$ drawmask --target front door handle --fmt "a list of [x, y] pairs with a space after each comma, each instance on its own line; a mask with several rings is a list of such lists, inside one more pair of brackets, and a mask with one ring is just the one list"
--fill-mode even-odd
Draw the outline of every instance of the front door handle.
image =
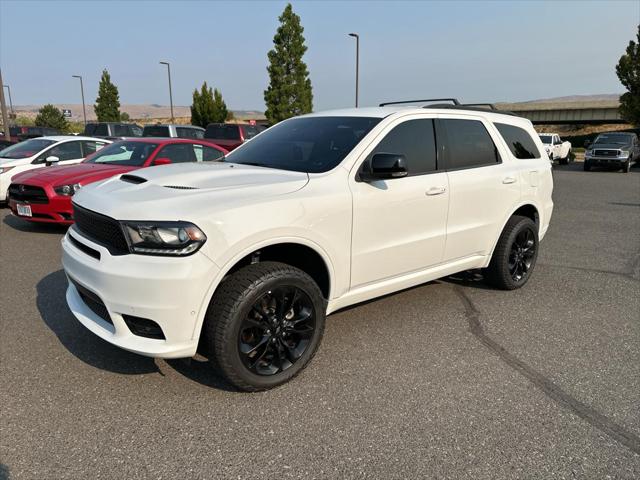
[[433, 187], [426, 191], [426, 195], [431, 196], [438, 195], [442, 194], [446, 192], [446, 188], [444, 187]]
[[516, 183], [517, 179], [515, 177], [507, 176], [509, 177], [505, 177], [502, 181], [503, 184], [511, 184]]

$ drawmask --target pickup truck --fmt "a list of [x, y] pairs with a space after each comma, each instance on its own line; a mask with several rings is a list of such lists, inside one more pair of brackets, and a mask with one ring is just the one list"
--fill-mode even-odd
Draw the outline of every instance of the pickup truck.
[[560, 165], [567, 165], [571, 158], [572, 144], [568, 141], [562, 141], [559, 135], [555, 133], [544, 133], [539, 135], [539, 136], [551, 161], [558, 160]]

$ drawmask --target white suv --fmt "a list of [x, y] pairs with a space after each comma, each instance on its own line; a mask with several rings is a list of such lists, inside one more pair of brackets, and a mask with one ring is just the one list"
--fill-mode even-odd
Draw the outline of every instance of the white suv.
[[347, 306], [469, 269], [483, 268], [486, 280], [500, 289], [514, 289], [523, 286], [533, 273], [540, 241], [547, 231], [553, 207], [551, 164], [530, 121], [516, 116], [463, 107], [426, 108], [397, 106], [343, 110], [306, 115], [279, 123], [235, 150], [222, 162], [151, 167], [82, 188], [74, 198], [76, 223], [62, 240], [63, 262], [69, 282], [66, 298], [72, 313], [92, 332], [122, 349], [153, 357], [173, 358], [193, 356], [200, 345], [231, 383], [243, 390], [262, 390], [281, 384], [299, 373], [313, 356], [322, 337], [326, 315]]

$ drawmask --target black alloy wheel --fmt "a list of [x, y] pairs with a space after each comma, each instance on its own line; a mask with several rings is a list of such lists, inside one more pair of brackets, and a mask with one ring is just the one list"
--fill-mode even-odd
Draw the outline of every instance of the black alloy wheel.
[[531, 228], [525, 228], [520, 231], [513, 242], [511, 246], [508, 263], [509, 271], [514, 282], [521, 282], [528, 274], [531, 268], [536, 252], [536, 242], [534, 233]]

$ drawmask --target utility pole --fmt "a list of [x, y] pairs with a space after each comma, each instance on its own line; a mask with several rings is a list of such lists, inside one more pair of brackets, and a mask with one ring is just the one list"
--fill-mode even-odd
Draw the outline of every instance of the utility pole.
[[348, 35], [356, 39], [356, 72], [355, 83], [356, 81], [355, 90], [355, 107], [358, 108], [359, 86], [359, 34], [353, 33], [349, 33]]
[[80, 80], [81, 94], [83, 110], [83, 111], [84, 124], [86, 128], [87, 121], [86, 118], [86, 112], [84, 95], [83, 86], [83, 80], [82, 76], [78, 75], [72, 75], [73, 78], [77, 78]]
[[8, 93], [11, 115], [15, 120], [15, 113], [12, 102], [12, 98], [11, 94], [10, 87], [9, 85], [4, 85], [4, 88], [7, 88]]
[[158, 62], [167, 66], [168, 72], [169, 93], [170, 99], [171, 119], [172, 124], [174, 121], [174, 113], [173, 109], [172, 92], [171, 79], [170, 66], [169, 62], [162, 61]]
[[[4, 131], [5, 140], [10, 141], [9, 119], [7, 113], [4, 92], [4, 88], [0, 88], [0, 108], [2, 116]], [[4, 85], [2, 80], [1, 69], [0, 72], [0, 85]]]

